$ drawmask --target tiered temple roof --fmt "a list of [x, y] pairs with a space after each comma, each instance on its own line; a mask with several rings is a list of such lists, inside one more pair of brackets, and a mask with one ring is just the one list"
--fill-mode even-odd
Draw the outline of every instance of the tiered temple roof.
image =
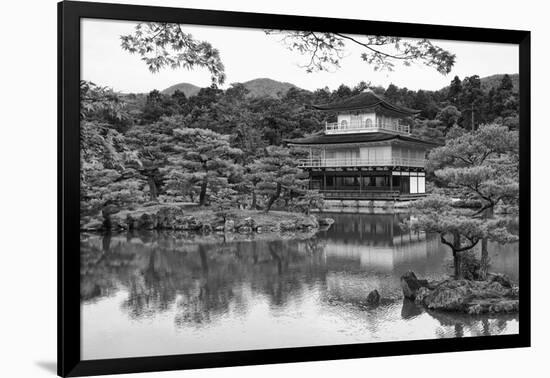
[[306, 137], [288, 140], [286, 141], [293, 145], [307, 145], [338, 144], [361, 143], [392, 141], [403, 141], [405, 142], [422, 144], [428, 146], [437, 146], [438, 144], [433, 142], [410, 136], [383, 132], [374, 132], [372, 133], [344, 134], [330, 134], [318, 133]]
[[314, 109], [325, 111], [343, 112], [352, 111], [371, 111], [395, 117], [408, 117], [420, 113], [420, 110], [416, 110], [390, 103], [382, 95], [378, 95], [371, 91], [367, 91], [357, 95], [338, 101], [326, 104], [312, 105]]

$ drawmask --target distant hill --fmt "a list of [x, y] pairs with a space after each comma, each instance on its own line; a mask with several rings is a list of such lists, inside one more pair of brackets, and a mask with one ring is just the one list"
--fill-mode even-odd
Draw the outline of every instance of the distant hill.
[[[296, 88], [296, 86], [290, 83], [282, 82], [267, 78], [258, 78], [242, 83], [249, 91], [249, 97], [264, 97], [279, 98], [284, 96], [290, 88]], [[162, 94], [172, 95], [176, 90], [180, 90], [188, 97], [196, 95], [201, 88], [189, 83], [179, 83], [162, 90]]]
[[290, 83], [284, 82], [280, 82], [272, 79], [266, 78], [260, 78], [252, 80], [242, 83], [249, 91], [249, 97], [267, 97], [278, 98], [283, 97], [287, 93], [289, 89], [297, 87]]
[[[504, 74], [496, 74], [489, 76], [480, 78], [481, 85], [481, 89], [485, 92], [489, 92], [493, 87], [498, 87], [501, 81]], [[518, 93], [519, 89], [519, 74], [508, 74], [512, 80], [513, 86], [513, 90]], [[445, 86], [438, 91], [447, 91], [450, 86]]]
[[[491, 76], [480, 78], [481, 86], [483, 90], [488, 92], [492, 87], [498, 87], [501, 81], [504, 74], [496, 74]], [[513, 84], [514, 91], [517, 92], [519, 91], [519, 74], [509, 74]]]
[[163, 90], [162, 91], [163, 94], [171, 95], [177, 90], [178, 90], [184, 93], [186, 97], [190, 97], [196, 95], [199, 91], [201, 88], [195, 85], [188, 83], [180, 83], [171, 86]]

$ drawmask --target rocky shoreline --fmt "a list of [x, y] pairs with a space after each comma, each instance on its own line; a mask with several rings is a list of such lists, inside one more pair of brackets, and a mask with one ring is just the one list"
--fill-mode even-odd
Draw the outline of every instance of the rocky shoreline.
[[418, 279], [413, 272], [407, 272], [401, 279], [401, 284], [405, 298], [412, 300], [430, 310], [465, 313], [470, 315], [504, 313], [516, 313], [519, 309], [519, 288], [510, 281], [506, 276], [499, 274], [489, 274], [488, 280], [480, 281], [461, 279], [457, 280], [451, 279], [429, 282], [425, 280]]
[[308, 232], [329, 226], [333, 223], [332, 219], [292, 212], [274, 211], [267, 213], [261, 211], [233, 209], [225, 212], [218, 212], [211, 209], [190, 208], [185, 206], [158, 204], [144, 207], [133, 210], [126, 210], [120, 211], [103, 218], [91, 218], [81, 224], [80, 230], [88, 232], [101, 231], [163, 230], [188, 231], [199, 232], [250, 233], [299, 231]]

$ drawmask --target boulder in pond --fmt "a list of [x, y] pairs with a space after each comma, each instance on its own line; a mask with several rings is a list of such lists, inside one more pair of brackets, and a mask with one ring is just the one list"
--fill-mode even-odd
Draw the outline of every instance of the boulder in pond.
[[311, 229], [316, 228], [320, 225], [319, 224], [316, 218], [312, 216], [308, 216], [310, 217], [306, 217], [300, 218], [296, 221], [295, 226], [296, 229]]
[[250, 227], [245, 225], [238, 227], [238, 232], [241, 233], [250, 233], [254, 230]]
[[152, 230], [156, 228], [157, 228], [157, 218], [155, 213], [145, 213], [141, 214], [137, 219], [137, 229]]
[[519, 299], [517, 293], [513, 286], [509, 287], [504, 286], [497, 281], [485, 280], [487, 281], [474, 281], [462, 279], [460, 280], [446, 280], [432, 287], [425, 287], [418, 290], [416, 298], [416, 302], [422, 304], [427, 308], [433, 310], [461, 312], [471, 314], [496, 313], [507, 313], [519, 311]]
[[127, 214], [126, 214], [122, 212], [118, 212], [120, 213], [111, 214], [106, 220], [105, 224], [106, 224], [108, 229], [114, 231], [126, 230], [128, 229], [128, 225]]
[[368, 294], [366, 301], [368, 305], [372, 305], [374, 306], [379, 304], [380, 302], [380, 296], [379, 292], [375, 289]]
[[235, 227], [235, 222], [232, 220], [226, 220], [224, 224], [224, 231], [227, 232], [233, 232]]
[[202, 229], [202, 222], [191, 215], [186, 215], [188, 216], [180, 216], [176, 217], [176, 219], [174, 223], [174, 229], [176, 230], [191, 231], [198, 231]]
[[427, 280], [419, 280], [416, 276], [413, 271], [409, 271], [401, 276], [400, 280], [403, 293], [405, 298], [413, 300], [416, 298], [417, 293], [420, 288], [428, 286]]
[[251, 217], [247, 217], [243, 219], [242, 219], [235, 224], [235, 229], [236, 229], [240, 232], [249, 232], [257, 227], [255, 220]]
[[330, 218], [318, 218], [318, 222], [319, 226], [330, 226], [334, 223], [334, 219]]
[[279, 229], [282, 231], [294, 231], [296, 228], [296, 222], [291, 220], [284, 220], [279, 223]]
[[214, 230], [213, 229], [212, 225], [208, 223], [203, 223], [201, 227], [201, 231], [204, 233], [210, 233]]
[[99, 231], [103, 229], [103, 220], [101, 219], [91, 219], [90, 221], [86, 223], [81, 225], [80, 228], [83, 231]]

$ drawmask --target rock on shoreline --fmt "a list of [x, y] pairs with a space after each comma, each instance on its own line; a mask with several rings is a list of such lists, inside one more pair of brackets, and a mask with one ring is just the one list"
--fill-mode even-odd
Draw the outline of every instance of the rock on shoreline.
[[490, 274], [488, 279], [484, 281], [476, 281], [463, 279], [459, 280], [450, 279], [439, 282], [428, 282], [424, 280], [418, 280], [413, 272], [407, 272], [401, 279], [404, 296], [409, 299], [413, 299], [416, 303], [421, 304], [428, 309], [444, 311], [461, 312], [473, 315], [489, 313], [511, 313], [519, 311], [519, 291], [506, 276], [498, 274]]
[[318, 218], [314, 216], [297, 213], [277, 211], [266, 213], [259, 211], [233, 209], [222, 214], [210, 209], [201, 209], [197, 208], [191, 209], [175, 205], [155, 205], [132, 210], [124, 210], [111, 215], [106, 222], [101, 219], [93, 219], [81, 226], [81, 231], [108, 231], [143, 230], [172, 230], [183, 231], [251, 233], [297, 231], [306, 231], [317, 230], [321, 224], [332, 224], [333, 220], [329, 218]]

